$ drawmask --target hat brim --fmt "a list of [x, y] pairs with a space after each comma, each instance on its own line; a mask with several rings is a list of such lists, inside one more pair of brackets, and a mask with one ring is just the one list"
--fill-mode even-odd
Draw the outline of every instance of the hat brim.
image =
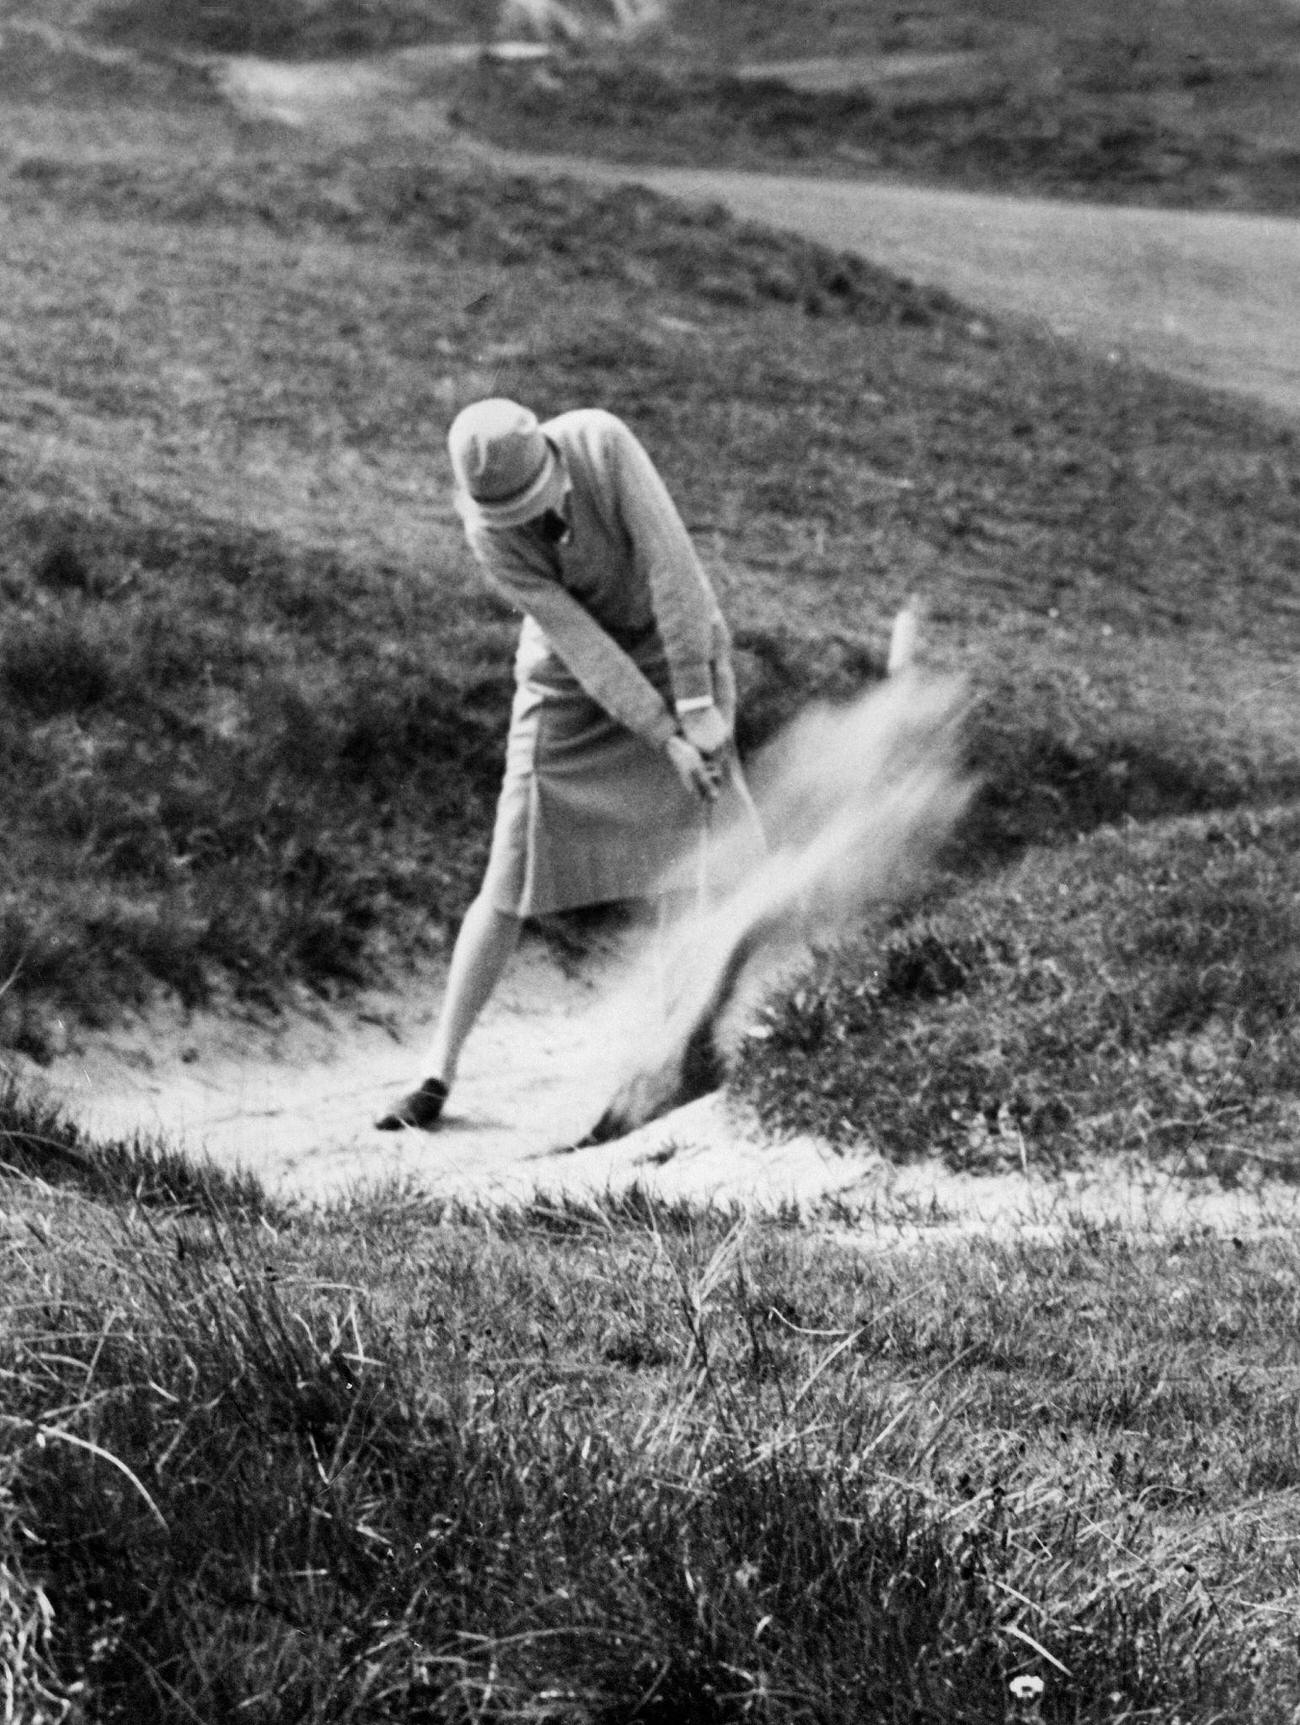
[[476, 500], [462, 491], [457, 500], [460, 511], [467, 522], [476, 522], [485, 527], [502, 529], [521, 525], [544, 514], [549, 510], [561, 510], [567, 485], [565, 470], [555, 448], [548, 441], [546, 461], [536, 477], [525, 491], [502, 502], [489, 502]]

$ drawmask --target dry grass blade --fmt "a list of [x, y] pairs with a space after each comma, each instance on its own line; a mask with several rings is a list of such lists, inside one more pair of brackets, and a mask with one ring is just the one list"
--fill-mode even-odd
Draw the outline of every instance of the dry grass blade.
[[[155, 1522], [165, 1534], [169, 1531], [167, 1522], [153, 1498], [135, 1473], [121, 1458], [102, 1446], [60, 1427], [38, 1423], [33, 1434], [34, 1441], [39, 1445], [52, 1441], [69, 1444], [107, 1463], [123, 1475], [145, 1504]], [[6, 1424], [24, 1430], [30, 1429], [24, 1421], [4, 1420]]]

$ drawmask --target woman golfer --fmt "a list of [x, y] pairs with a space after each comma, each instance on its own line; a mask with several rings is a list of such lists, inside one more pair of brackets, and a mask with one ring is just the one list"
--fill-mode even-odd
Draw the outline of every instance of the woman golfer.
[[732, 743], [736, 696], [726, 624], [682, 520], [648, 455], [624, 423], [601, 409], [570, 411], [541, 424], [532, 412], [508, 399], [490, 399], [468, 406], [448, 433], [458, 512], [486, 584], [523, 614], [504, 779], [485, 877], [454, 944], [443, 1007], [418, 1085], [376, 1124], [383, 1129], [432, 1128], [440, 1119], [466, 1038], [514, 952], [523, 918], [598, 903], [655, 897], [665, 891], [674, 867], [697, 845], [711, 804], [742, 797]]

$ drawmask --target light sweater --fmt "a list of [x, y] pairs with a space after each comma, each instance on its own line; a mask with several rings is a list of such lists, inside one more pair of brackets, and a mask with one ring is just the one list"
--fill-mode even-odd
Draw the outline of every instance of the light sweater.
[[711, 586], [676, 507], [648, 455], [629, 428], [607, 411], [583, 408], [546, 421], [541, 429], [562, 456], [570, 487], [565, 506], [571, 531], [563, 544], [550, 543], [533, 523], [513, 528], [486, 527], [471, 511], [465, 513], [465, 535], [488, 585], [539, 627], [556, 655], [593, 700], [631, 730], [659, 747], [678, 729], [674, 712], [623, 648], [656, 630], [669, 665], [673, 702], [695, 705], [715, 698], [714, 666], [722, 666], [730, 650], [727, 630]]

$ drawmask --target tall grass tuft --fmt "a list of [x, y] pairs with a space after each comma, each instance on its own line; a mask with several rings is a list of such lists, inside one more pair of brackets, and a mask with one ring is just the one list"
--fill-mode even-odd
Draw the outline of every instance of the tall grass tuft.
[[255, 1176], [247, 1172], [229, 1173], [179, 1150], [135, 1136], [128, 1139], [89, 1139], [61, 1107], [20, 1088], [11, 1078], [0, 1082], [0, 1175], [38, 1180], [45, 1186], [70, 1187], [97, 1199], [178, 1213], [270, 1219], [279, 1213]]
[[[1285, 1505], [1288, 1476], [1239, 1478], [1244, 1437], [1282, 1463], [1291, 1349], [1275, 1343], [1295, 1305], [1295, 1252], [1285, 1241], [1246, 1250], [1205, 1240], [1159, 1247], [1066, 1228], [1060, 1242], [892, 1258], [714, 1215], [669, 1234], [613, 1213], [568, 1236], [524, 1217], [433, 1222], [391, 1196], [281, 1227], [98, 1208], [66, 1194], [7, 1259], [0, 1459], [15, 1514], [0, 1523], [0, 1561], [44, 1624], [40, 1681], [97, 1721], [483, 1719], [857, 1721], [1002, 1720], [1012, 1677], [1039, 1675], [1050, 1721], [1210, 1721], [1247, 1699], [1273, 1725], [1290, 1668], [1282, 1640], [1268, 1635], [1254, 1676], [1234, 1667], [1242, 1634], [1256, 1634], [1284, 1577], [1226, 1528], [1253, 1503]], [[33, 1247], [57, 1225], [64, 1243], [55, 1261]], [[1210, 1561], [1228, 1539], [1230, 1582]]]
[[13, 1498], [11, 1457], [7, 1456], [0, 1468], [0, 1702], [7, 1720], [56, 1725], [74, 1712], [76, 1685], [62, 1683], [49, 1656], [54, 1614], [43, 1588], [22, 1571], [18, 1557], [17, 1511]]
[[62, 618], [23, 623], [8, 627], [0, 653], [0, 686], [33, 719], [46, 720], [63, 713], [81, 713], [104, 704], [114, 689], [115, 677], [106, 644], [74, 619]]

